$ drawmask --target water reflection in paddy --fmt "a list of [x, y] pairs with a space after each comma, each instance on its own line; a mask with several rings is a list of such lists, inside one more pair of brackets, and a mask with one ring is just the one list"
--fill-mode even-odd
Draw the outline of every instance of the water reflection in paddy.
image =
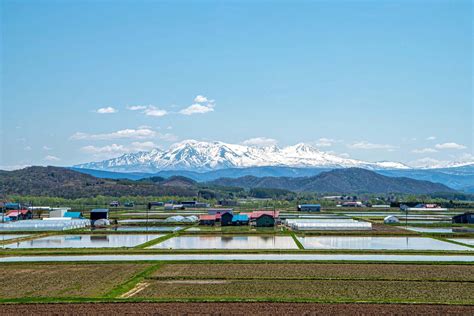
[[5, 245], [5, 248], [94, 248], [117, 247], [133, 247], [152, 240], [159, 237], [164, 236], [157, 234], [148, 234], [134, 235], [130, 234], [124, 235], [114, 235], [71, 235], [51, 236]]
[[343, 249], [366, 250], [436, 250], [440, 251], [445, 250], [474, 250], [471, 248], [442, 241], [430, 238], [420, 237], [343, 237], [337, 236], [333, 237], [327, 236], [318, 236], [316, 237], [298, 237], [298, 239], [303, 245], [305, 249]]
[[474, 232], [474, 230], [464, 229], [466, 228], [442, 228], [436, 227], [432, 228], [428, 227], [399, 227], [412, 231], [426, 233], [463, 233]]
[[101, 228], [94, 228], [91, 230], [98, 231], [115, 231], [136, 232], [167, 232], [165, 233], [171, 232], [178, 231], [183, 229], [183, 227], [177, 226], [117, 226], [119, 227]]
[[299, 249], [291, 237], [287, 236], [179, 236], [167, 240], [149, 248], [170, 249]]

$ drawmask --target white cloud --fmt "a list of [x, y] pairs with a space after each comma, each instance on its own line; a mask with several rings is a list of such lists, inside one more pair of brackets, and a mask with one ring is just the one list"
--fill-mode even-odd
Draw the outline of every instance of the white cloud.
[[394, 150], [399, 147], [387, 144], [380, 144], [372, 143], [365, 141], [361, 141], [348, 145], [349, 148], [355, 149], [374, 150], [381, 150], [394, 151]]
[[149, 106], [142, 112], [146, 115], [149, 116], [160, 117], [164, 116], [168, 114], [169, 113], [165, 110], [160, 109], [154, 106]]
[[118, 112], [118, 110], [114, 108], [109, 106], [110, 107], [98, 108], [100, 109], [96, 110], [96, 113], [103, 114], [110, 114]]
[[201, 105], [201, 104], [196, 103], [178, 112], [184, 115], [202, 114], [215, 111], [214, 110], [214, 104]]
[[31, 149], [31, 146], [25, 146], [24, 149], [26, 151], [31, 151], [32, 147]]
[[333, 145], [336, 141], [337, 140], [326, 138], [319, 138], [315, 145], [318, 147], [329, 147]]
[[41, 147], [43, 148], [43, 150], [47, 151], [52, 150], [52, 148], [45, 145], [46, 146]]
[[430, 153], [434, 153], [439, 152], [435, 149], [431, 148], [423, 148], [419, 149], [415, 149], [411, 151], [414, 153], [419, 154]]
[[432, 140], [436, 140], [436, 137], [434, 136], [430, 136], [425, 139], [431, 141]]
[[147, 108], [147, 106], [138, 105], [136, 106], [127, 106], [127, 109], [133, 111], [143, 110]]
[[248, 139], [242, 142], [243, 145], [250, 146], [264, 147], [265, 146], [272, 146], [277, 144], [277, 140], [271, 138], [261, 137], [257, 137], [249, 139]]
[[466, 146], [459, 144], [458, 144], [454, 142], [446, 142], [448, 143], [437, 144], [436, 143], [435, 148], [440, 149], [465, 149], [466, 147]]
[[[113, 132], [109, 133], [97, 134], [92, 134], [77, 132], [70, 137], [71, 140], [88, 140], [99, 141], [108, 140], [131, 139], [141, 140], [150, 139], [160, 139], [169, 142], [177, 141], [178, 137], [170, 133], [165, 133], [163, 134], [155, 131], [150, 128], [146, 127], [141, 127], [136, 129], [126, 129]], [[113, 150], [114, 148], [109, 148], [109, 150]], [[119, 150], [116, 146], [115, 150]]]
[[167, 115], [168, 113], [167, 111], [159, 108], [153, 105], [137, 105], [133, 106], [127, 106], [127, 109], [133, 111], [140, 111], [147, 116], [160, 117]]
[[339, 156], [344, 158], [348, 158], [351, 156], [347, 153], [342, 153], [337, 156]]
[[51, 155], [48, 155], [44, 157], [44, 160], [53, 162], [60, 161], [61, 159], [55, 156]]
[[115, 132], [99, 134], [92, 134], [77, 132], [70, 137], [70, 139], [75, 140], [102, 140], [125, 139], [150, 139], [158, 136], [158, 133], [151, 129], [147, 128], [139, 128], [137, 129], [127, 129], [115, 131]]
[[126, 151], [125, 147], [122, 145], [113, 144], [100, 147], [99, 147], [91, 145], [85, 146], [80, 149], [84, 153], [97, 155], [98, 154], [109, 154], [113, 153], [114, 154], [118, 153], [122, 153]]
[[96, 157], [100, 157], [107, 158], [128, 153], [143, 151], [149, 151], [159, 146], [149, 140], [145, 142], [133, 142], [129, 145], [114, 144], [103, 146], [95, 146], [91, 145], [85, 146], [80, 148], [80, 151], [87, 154], [91, 154]]
[[194, 102], [199, 103], [204, 103], [209, 101], [207, 97], [201, 95], [197, 95], [194, 99]]

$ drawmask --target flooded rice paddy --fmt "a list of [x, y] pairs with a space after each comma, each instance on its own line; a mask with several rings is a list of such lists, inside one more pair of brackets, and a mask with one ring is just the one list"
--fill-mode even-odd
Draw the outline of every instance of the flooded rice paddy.
[[358, 250], [434, 250], [439, 251], [458, 250], [474, 250], [471, 248], [442, 241], [430, 238], [418, 237], [360, 237], [317, 236], [313, 237], [298, 237], [298, 240], [301, 242], [305, 249], [335, 249]]
[[179, 236], [164, 241], [149, 248], [164, 249], [298, 249], [298, 247], [290, 236], [209, 236]]
[[124, 235], [115, 235], [111, 234], [109, 235], [72, 235], [50, 236], [4, 245], [3, 248], [22, 249], [49, 248], [94, 248], [127, 247], [133, 247], [163, 236], [158, 234], [148, 234], [134, 235], [130, 234]]

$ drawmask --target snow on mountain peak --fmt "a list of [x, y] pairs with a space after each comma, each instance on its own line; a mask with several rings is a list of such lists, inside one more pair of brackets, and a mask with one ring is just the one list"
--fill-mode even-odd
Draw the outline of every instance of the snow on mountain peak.
[[199, 141], [190, 139], [171, 145], [168, 150], [153, 149], [152, 151], [126, 154], [119, 157], [107, 160], [82, 164], [74, 167], [103, 170], [127, 172], [154, 172], [162, 170], [190, 170], [205, 171], [214, 169], [256, 167], [265, 166], [310, 167], [325, 167], [329, 168], [358, 167], [370, 169], [405, 169], [410, 168], [398, 162], [379, 162], [375, 163], [340, 157], [329, 153], [323, 152], [313, 146], [303, 143], [281, 148], [275, 145], [262, 147], [237, 144], [230, 144], [218, 141], [211, 142]]

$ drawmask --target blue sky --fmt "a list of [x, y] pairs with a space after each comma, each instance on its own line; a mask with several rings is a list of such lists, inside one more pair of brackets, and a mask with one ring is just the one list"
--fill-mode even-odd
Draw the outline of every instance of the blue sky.
[[304, 142], [319, 146], [322, 150], [369, 161], [392, 160], [415, 164], [432, 161], [474, 160], [472, 73], [472, 5], [470, 1], [132, 1], [5, 1], [1, 2], [2, 55], [1, 144], [0, 167], [9, 169], [25, 165], [68, 165], [111, 157], [156, 146], [166, 148], [174, 142], [186, 139], [219, 140], [231, 143], [248, 143], [263, 144], [276, 142], [281, 146]]

